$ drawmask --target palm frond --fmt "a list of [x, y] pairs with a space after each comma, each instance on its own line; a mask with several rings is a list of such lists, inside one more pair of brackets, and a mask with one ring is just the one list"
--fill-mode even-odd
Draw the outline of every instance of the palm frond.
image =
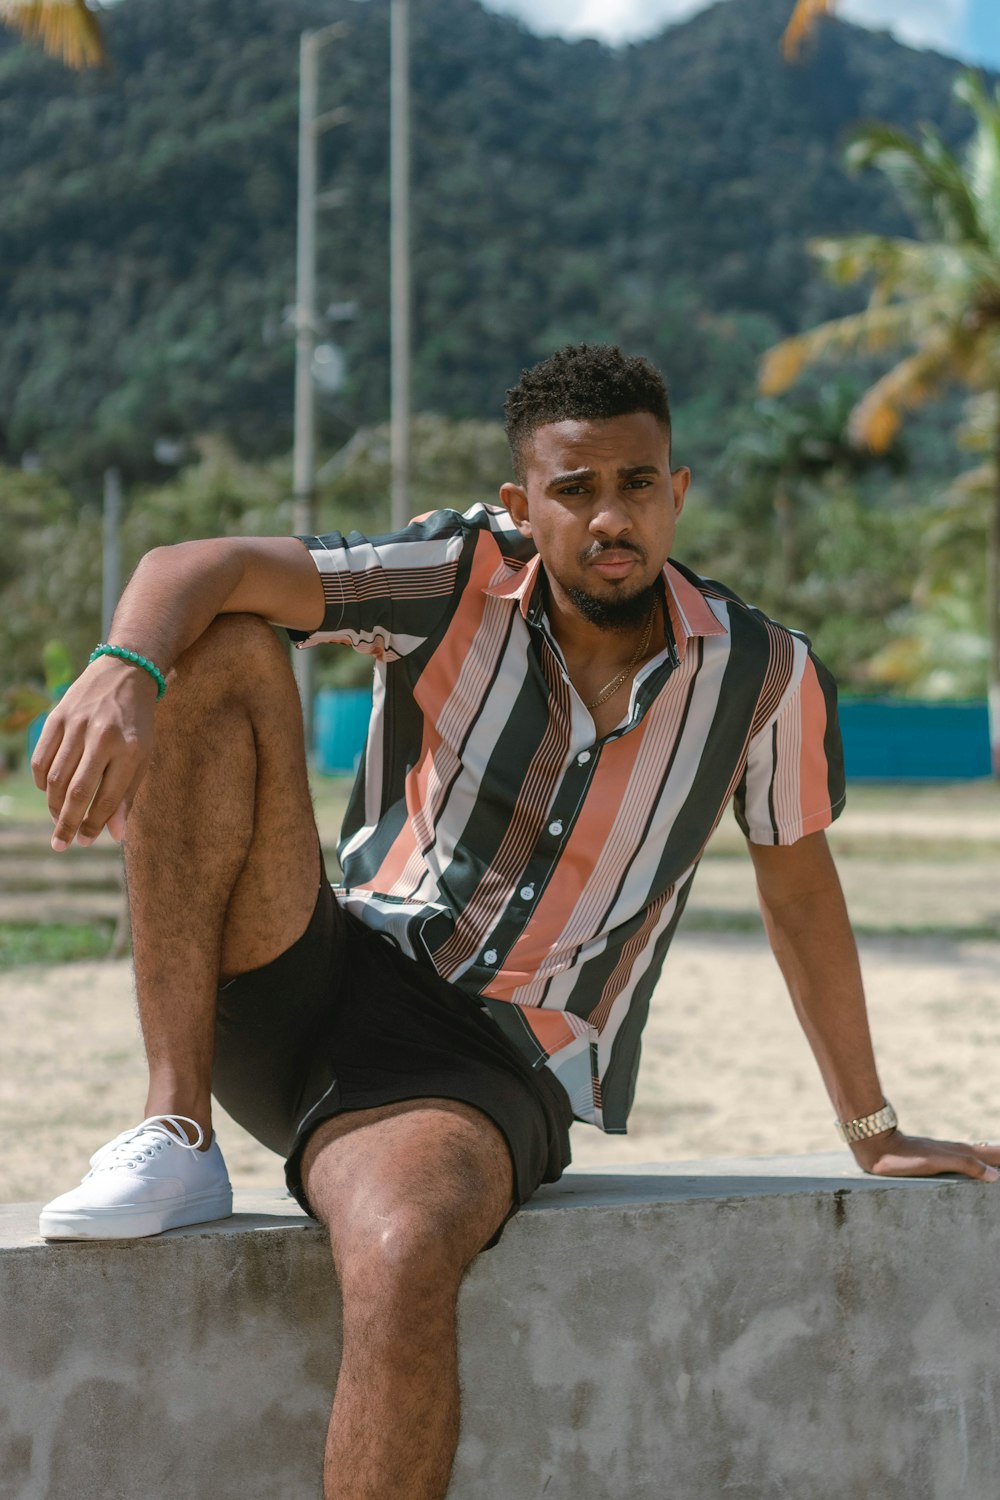
[[25, 36], [28, 40], [40, 43], [44, 50], [71, 68], [78, 69], [102, 65], [107, 62], [101, 30], [96, 17], [83, 0], [0, 0], [0, 21]]
[[943, 334], [895, 365], [865, 393], [852, 412], [848, 427], [849, 436], [854, 443], [875, 453], [885, 453], [899, 432], [904, 412], [926, 402], [955, 372], [955, 343]]
[[949, 241], [920, 240], [873, 235], [856, 235], [810, 241], [809, 249], [832, 281], [843, 286], [869, 276], [874, 281], [874, 301], [885, 302], [896, 296], [928, 296], [952, 294], [957, 304], [991, 306], [994, 301], [1000, 306], [1000, 258], [978, 245], [958, 246]]
[[831, 321], [783, 341], [766, 352], [760, 364], [758, 388], [765, 395], [780, 395], [794, 383], [805, 366], [827, 356], [878, 352], [911, 344], [922, 344], [928, 337], [930, 328], [949, 327], [950, 298], [924, 299], [870, 307], [859, 313]]
[[761, 360], [758, 381], [758, 389], [764, 396], [777, 396], [787, 391], [795, 382], [810, 360], [810, 353], [804, 336], [796, 336], [785, 340], [765, 352]]
[[949, 487], [948, 496], [954, 498], [956, 506], [971, 496], [978, 498], [984, 495], [992, 496], [996, 485], [996, 472], [994, 463], [990, 462], [962, 472], [954, 479]]
[[933, 237], [961, 243], [987, 241], [977, 202], [962, 169], [962, 165], [938, 134], [928, 127], [923, 127], [919, 141], [891, 125], [867, 124], [852, 132], [845, 155], [848, 167], [854, 172], [873, 167], [883, 172], [891, 183], [903, 205], [923, 229]]
[[971, 395], [966, 406], [964, 421], [958, 432], [958, 445], [966, 451], [992, 454], [995, 446], [998, 421], [1000, 417], [1000, 395], [994, 388]]
[[833, 13], [838, 0], [796, 0], [794, 10], [782, 38], [782, 49], [784, 57], [791, 62], [797, 61], [801, 54], [803, 43], [812, 33], [818, 21], [822, 16]]
[[961, 73], [953, 86], [955, 97], [973, 111], [977, 121], [977, 128], [965, 151], [965, 172], [988, 242], [995, 253], [1000, 254], [1000, 89], [995, 88], [992, 94], [988, 93], [981, 78], [972, 72]]

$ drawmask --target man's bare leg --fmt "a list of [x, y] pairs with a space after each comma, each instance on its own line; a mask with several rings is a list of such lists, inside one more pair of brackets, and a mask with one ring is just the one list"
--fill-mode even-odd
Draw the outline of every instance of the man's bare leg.
[[256, 616], [220, 617], [177, 662], [158, 716], [154, 753], [127, 820], [124, 849], [132, 922], [137, 998], [150, 1075], [146, 1115], [169, 1113], [192, 1117], [210, 1136], [212, 1057], [218, 982], [267, 963], [289, 947], [306, 928], [315, 906], [319, 875], [318, 843], [307, 782], [300, 703], [285, 649], [273, 630]]
[[318, 1127], [303, 1156], [303, 1179], [310, 1202], [328, 1227], [343, 1300], [343, 1355], [327, 1439], [324, 1473], [324, 1500], [441, 1500], [447, 1488], [459, 1432], [456, 1320], [457, 1296], [463, 1273], [508, 1213], [512, 1199], [512, 1167], [506, 1141], [491, 1120], [471, 1105], [429, 1098], [342, 1115]]

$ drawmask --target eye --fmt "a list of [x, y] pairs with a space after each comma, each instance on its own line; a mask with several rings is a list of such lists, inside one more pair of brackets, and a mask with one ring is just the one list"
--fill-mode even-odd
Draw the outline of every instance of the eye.
[[649, 488], [652, 484], [652, 480], [644, 477], [635, 477], [627, 482], [626, 488]]
[[578, 483], [560, 487], [559, 492], [561, 495], [572, 496], [580, 495], [585, 493], [585, 485]]

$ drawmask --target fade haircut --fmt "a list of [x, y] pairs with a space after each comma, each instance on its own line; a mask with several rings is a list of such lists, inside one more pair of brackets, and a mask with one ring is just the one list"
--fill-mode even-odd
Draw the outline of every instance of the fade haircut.
[[664, 381], [653, 365], [642, 356], [625, 356], [617, 345], [567, 345], [533, 367], [523, 371], [519, 383], [505, 394], [505, 425], [517, 483], [524, 484], [529, 443], [538, 427], [565, 420], [600, 420], [641, 412], [651, 413], [665, 430], [669, 445], [671, 433], [669, 399]]

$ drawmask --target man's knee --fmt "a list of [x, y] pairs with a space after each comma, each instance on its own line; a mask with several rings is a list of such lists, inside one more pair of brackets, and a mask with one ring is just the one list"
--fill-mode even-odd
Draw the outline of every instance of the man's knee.
[[331, 1244], [338, 1276], [345, 1298], [356, 1292], [364, 1295], [377, 1288], [381, 1296], [412, 1296], [427, 1292], [444, 1294], [457, 1287], [470, 1257], [469, 1226], [462, 1216], [416, 1204], [404, 1203], [379, 1211], [376, 1205], [355, 1222], [341, 1222], [331, 1226]]
[[329, 1226], [331, 1246], [342, 1289], [371, 1286], [376, 1279], [387, 1287], [457, 1287], [467, 1266], [495, 1232], [509, 1210], [512, 1191], [512, 1164], [507, 1144], [497, 1127], [478, 1109], [459, 1101], [429, 1098], [396, 1103], [334, 1117], [317, 1128], [303, 1153], [301, 1168], [305, 1191], [317, 1215]]
[[218, 615], [194, 643], [183, 652], [168, 676], [168, 686], [175, 691], [167, 696], [176, 702], [178, 696], [208, 688], [216, 702], [222, 697], [252, 698], [264, 691], [295, 689], [286, 648], [273, 627], [257, 614]]

